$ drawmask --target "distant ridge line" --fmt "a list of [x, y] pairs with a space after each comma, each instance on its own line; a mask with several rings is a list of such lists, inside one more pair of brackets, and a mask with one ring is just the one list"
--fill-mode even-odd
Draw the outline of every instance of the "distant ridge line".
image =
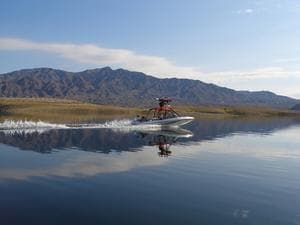
[[110, 104], [122, 106], [147, 106], [153, 104], [153, 99], [160, 96], [167, 96], [175, 99], [177, 104], [196, 105], [226, 105], [230, 106], [241, 105], [248, 105], [263, 106], [281, 108], [290, 108], [297, 104], [300, 104], [300, 100], [278, 95], [268, 91], [238, 91], [197, 80], [174, 78], [166, 78], [162, 79], [147, 75], [143, 73], [121, 69], [114, 70], [109, 67], [90, 69], [79, 72], [72, 72], [44, 67], [42, 68], [25, 69], [2, 74], [0, 76], [0, 97], [47, 97], [64, 98], [102, 104]]

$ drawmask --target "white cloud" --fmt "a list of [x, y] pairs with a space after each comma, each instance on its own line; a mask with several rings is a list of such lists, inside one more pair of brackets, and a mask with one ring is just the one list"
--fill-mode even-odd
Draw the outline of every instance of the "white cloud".
[[141, 71], [149, 74], [158, 75], [161, 77], [187, 75], [195, 77], [199, 74], [199, 71], [192, 67], [177, 66], [173, 63], [165, 58], [161, 57], [145, 55], [139, 54], [133, 51], [125, 49], [115, 49], [105, 48], [92, 44], [83, 44], [61, 43], [42, 43], [34, 42], [22, 39], [10, 38], [0, 38], [0, 50], [35, 50], [53, 53], [65, 58], [84, 64], [88, 64], [96, 66], [102, 65], [116, 67], [120, 67], [132, 70]]
[[261, 68], [252, 69], [246, 70], [239, 70], [215, 72], [207, 74], [207, 76], [211, 79], [215, 81], [219, 81], [231, 79], [238, 79], [236, 78], [243, 79], [249, 79], [270, 78], [287, 78], [292, 76], [295, 77], [300, 77], [300, 70], [288, 70], [282, 67], [263, 67]]
[[296, 57], [292, 58], [281, 58], [274, 61], [277, 63], [285, 63], [296, 62], [300, 62], [300, 57]]
[[278, 94], [284, 95], [300, 99], [300, 70], [292, 70], [282, 67], [265, 67], [261, 68], [252, 69], [244, 70], [238, 70], [226, 71], [214, 72], [203, 75], [201, 77], [202, 80], [237, 90], [244, 90], [257, 91], [266, 90], [274, 92]]
[[247, 79], [286, 77], [287, 75], [300, 76], [300, 71], [289, 71], [282, 67], [267, 67], [245, 70], [238, 70], [214, 72], [203, 73], [195, 67], [178, 66], [167, 59], [163, 57], [145, 55], [139, 54], [133, 51], [125, 49], [115, 49], [100, 47], [96, 45], [92, 44], [55, 43], [42, 43], [30, 41], [22, 39], [12, 38], [0, 38], [0, 50], [34, 50], [52, 53], [64, 58], [69, 59], [82, 64], [98, 66], [103, 65], [105, 66], [120, 67], [131, 70], [140, 71], [160, 77], [169, 77], [173, 76], [185, 78], [204, 79], [212, 81], [217, 81], [230, 78], [247, 78]]
[[246, 9], [241, 9], [236, 11], [237, 14], [250, 14], [254, 12], [254, 10], [250, 8]]
[[[152, 56], [139, 54], [133, 51], [126, 49], [114, 49], [101, 47], [94, 44], [53, 43], [40, 43], [22, 39], [12, 38], [0, 38], [0, 50], [14, 50], [18, 51], [23, 50], [33, 50], [47, 52], [76, 62], [85, 65], [90, 65], [94, 67], [109, 66], [116, 68], [118, 67], [131, 70], [143, 72], [161, 78], [168, 78], [172, 77], [196, 79], [236, 89], [251, 90], [270, 90], [285, 95], [299, 97], [300, 70], [293, 70], [282, 67], [274, 66], [242, 70], [234, 70], [215, 72], [210, 72], [204, 73], [195, 67], [179, 66], [173, 63], [169, 60], [163, 57]], [[293, 59], [281, 59], [281, 61], [297, 61], [298, 57]], [[288, 82], [290, 78], [294, 79], [293, 83]], [[283, 81], [288, 85], [282, 85]], [[273, 81], [279, 80], [276, 84]], [[268, 82], [272, 80], [272, 85]]]

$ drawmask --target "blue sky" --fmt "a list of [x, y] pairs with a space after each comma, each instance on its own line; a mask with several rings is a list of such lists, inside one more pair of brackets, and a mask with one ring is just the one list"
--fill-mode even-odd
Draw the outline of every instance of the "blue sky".
[[78, 71], [90, 68], [108, 66], [140, 71], [160, 77], [176, 77], [198, 79], [237, 89], [256, 90], [269, 90], [282, 94], [300, 98], [300, 1], [292, 0], [213, 0], [209, 1], [191, 0], [180, 1], [170, 0], [159, 1], [155, 0], [149, 1], [136, 0], [120, 1], [113, 0], [107, 1], [70, 1], [37, 1], [30, 0], [24, 1], [0, 0], [0, 73], [26, 68], [41, 67], [50, 67], [72, 71]]

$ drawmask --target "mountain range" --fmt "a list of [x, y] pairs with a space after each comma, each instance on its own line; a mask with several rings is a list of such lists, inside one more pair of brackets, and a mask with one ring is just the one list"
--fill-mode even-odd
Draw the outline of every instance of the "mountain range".
[[146, 106], [153, 105], [155, 97], [167, 96], [174, 99], [178, 104], [195, 105], [226, 105], [230, 106], [243, 105], [249, 105], [275, 107], [282, 108], [290, 108], [297, 104], [300, 104], [300, 100], [278, 95], [268, 91], [258, 91], [254, 92], [246, 91], [239, 91], [196, 80], [172, 78], [161, 79], [139, 72], [135, 72], [122, 69], [118, 69], [114, 70], [109, 67], [97, 69], [87, 70], [80, 72], [70, 72], [48, 68], [43, 68], [25, 69], [0, 75], [0, 97], [43, 97], [64, 98], [78, 100], [95, 103], [125, 106]]

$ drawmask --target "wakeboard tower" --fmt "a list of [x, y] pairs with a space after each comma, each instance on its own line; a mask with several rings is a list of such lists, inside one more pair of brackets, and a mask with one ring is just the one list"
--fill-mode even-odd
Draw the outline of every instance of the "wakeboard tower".
[[149, 109], [147, 115], [142, 117], [138, 116], [137, 117], [133, 122], [134, 125], [143, 125], [141, 124], [150, 125], [155, 125], [175, 127], [181, 126], [190, 122], [194, 119], [194, 117], [186, 116], [182, 116], [178, 113], [171, 107], [170, 102], [173, 101], [169, 98], [163, 97], [165, 98], [159, 98], [155, 99], [159, 102], [159, 106]]

